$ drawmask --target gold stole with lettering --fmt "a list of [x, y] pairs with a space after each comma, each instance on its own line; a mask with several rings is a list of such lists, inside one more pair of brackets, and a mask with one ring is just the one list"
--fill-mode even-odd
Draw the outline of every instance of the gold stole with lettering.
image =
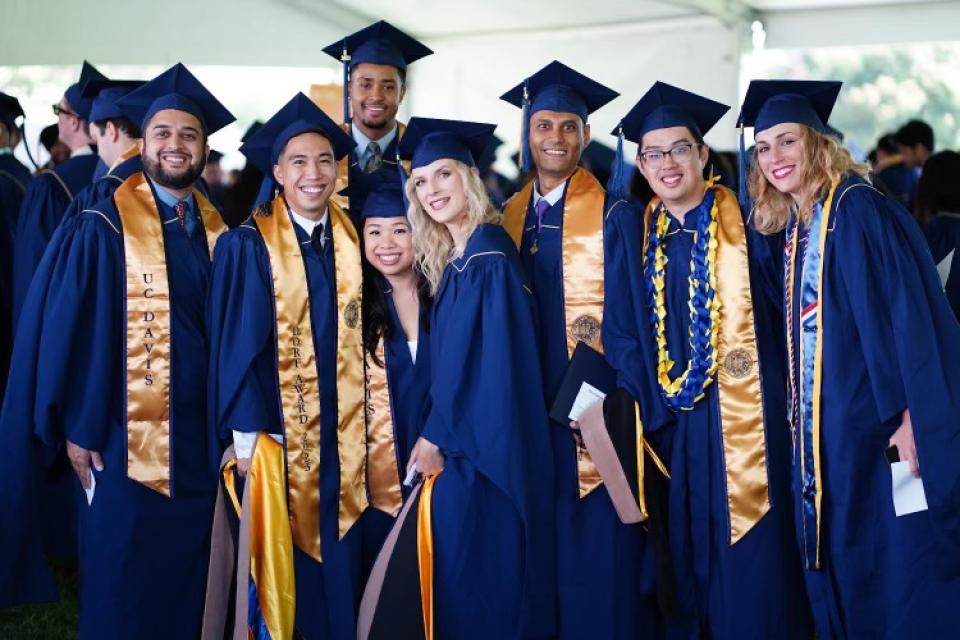
[[394, 435], [392, 411], [384, 339], [382, 335], [377, 347], [376, 356], [383, 366], [378, 365], [366, 353], [366, 406], [368, 459], [367, 463], [370, 500], [372, 506], [394, 517], [400, 512], [402, 505], [401, 479]]
[[[129, 478], [168, 496], [172, 496], [171, 476], [170, 391], [171, 335], [170, 292], [167, 271], [161, 217], [148, 180], [142, 171], [134, 174], [115, 191], [114, 198], [122, 227], [126, 272], [127, 473]], [[211, 255], [217, 239], [227, 228], [216, 210], [197, 189], [193, 193], [206, 234], [208, 250]]]
[[[278, 371], [287, 461], [287, 478], [291, 525], [294, 543], [318, 562], [322, 561], [320, 533], [320, 410], [319, 371], [315, 353], [306, 270], [299, 242], [282, 195], [274, 199], [271, 207], [262, 207], [252, 218], [262, 234], [270, 260], [276, 312]], [[337, 440], [340, 474], [340, 486], [338, 511], [339, 537], [343, 537], [367, 506], [365, 477], [366, 443], [363, 406], [364, 392], [363, 349], [360, 329], [361, 273], [358, 238], [352, 224], [339, 206], [330, 201], [328, 208], [334, 244], [337, 309]]]
[[[736, 197], [729, 189], [718, 186], [713, 188], [718, 208], [717, 255], [717, 294], [721, 302], [717, 383], [719, 396], [728, 506], [732, 545], [741, 539], [770, 510], [762, 394], [757, 341], [754, 320], [746, 232]], [[652, 214], [660, 204], [660, 198], [653, 197], [645, 212], [644, 253], [646, 257]]]
[[[349, 170], [352, 153], [349, 153], [338, 161], [336, 185], [334, 192], [329, 199], [345, 210], [349, 210], [349, 198], [338, 193], [349, 185]], [[406, 127], [404, 123], [398, 122], [398, 128], [396, 140], [398, 144], [405, 131]], [[348, 136], [351, 135], [350, 123], [341, 123], [341, 128]], [[385, 156], [383, 160], [385, 165], [395, 166], [396, 158], [388, 158]], [[408, 173], [409, 171], [409, 161], [402, 161]], [[358, 216], [360, 212], [355, 212]]]
[[[564, 312], [568, 358], [572, 356], [577, 343], [582, 341], [602, 354], [603, 348], [600, 338], [604, 293], [603, 266], [604, 262], [603, 235], [605, 191], [593, 175], [579, 167], [571, 177], [566, 187], [562, 228], [562, 253]], [[531, 180], [521, 191], [510, 199], [504, 207], [503, 225], [519, 250], [522, 242], [522, 235], [535, 181]], [[577, 461], [579, 496], [583, 498], [603, 483], [587, 449], [579, 446]]]

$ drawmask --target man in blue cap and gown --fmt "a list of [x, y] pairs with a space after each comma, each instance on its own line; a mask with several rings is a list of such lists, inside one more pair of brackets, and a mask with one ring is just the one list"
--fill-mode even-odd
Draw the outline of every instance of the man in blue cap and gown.
[[89, 63], [84, 62], [78, 82], [71, 85], [53, 109], [58, 118], [59, 137], [71, 150], [71, 158], [51, 169], [40, 173], [30, 185], [24, 197], [17, 219], [15, 235], [13, 309], [15, 324], [33, 275], [53, 234], [74, 197], [97, 177], [98, 168], [102, 167], [101, 173], [106, 170], [93, 148], [94, 141], [90, 133], [90, 114], [94, 99], [82, 92], [90, 82], [107, 79]]
[[396, 172], [397, 144], [404, 133], [405, 125], [397, 121], [397, 112], [407, 90], [407, 65], [434, 53], [429, 48], [385, 21], [379, 21], [327, 46], [323, 52], [342, 62], [344, 78], [343, 130], [355, 140], [356, 146], [338, 165], [337, 191], [332, 198], [341, 206], [349, 209], [352, 221], [359, 225], [364, 196], [363, 191], [348, 198], [338, 193], [360, 176], [383, 171]]
[[[530, 281], [539, 320], [539, 348], [546, 401], [552, 404], [577, 344], [581, 342], [602, 353], [600, 333], [604, 302], [604, 222], [613, 216], [639, 217], [639, 212], [620, 198], [609, 197], [593, 175], [577, 165], [590, 139], [589, 114], [616, 98], [619, 94], [555, 60], [500, 97], [523, 110], [522, 174], [526, 174], [531, 159], [536, 176], [504, 205], [504, 226], [516, 244]], [[653, 597], [652, 558], [647, 552], [646, 536], [640, 525], [621, 523], [590, 455], [568, 424], [551, 421], [551, 437], [556, 473], [558, 626], [559, 638], [633, 638], [656, 634], [660, 617]]]
[[659, 405], [671, 414], [671, 423], [650, 434], [669, 471], [667, 524], [679, 617], [666, 627], [669, 638], [810, 637], [811, 629], [789, 507], [790, 438], [786, 422], [778, 260], [763, 236], [750, 228], [733, 192], [704, 177], [709, 151], [702, 137], [730, 107], [662, 82], [656, 82], [621, 121], [613, 135], [638, 143], [637, 167], [655, 193], [643, 217], [613, 219], [607, 228], [607, 288], [622, 295], [607, 302], [603, 330], [605, 347], [618, 372], [619, 383], [646, 408]]
[[282, 190], [272, 201], [260, 205], [246, 221], [225, 235], [215, 251], [208, 315], [211, 349], [209, 390], [213, 426], [222, 439], [233, 441], [236, 463], [224, 456], [224, 477], [245, 477], [241, 519], [250, 518], [249, 539], [240, 541], [237, 582], [240, 602], [249, 592], [257, 595], [235, 611], [235, 624], [248, 624], [255, 634], [266, 628], [271, 638], [289, 638], [294, 631], [307, 640], [354, 638], [361, 586], [361, 540], [356, 522], [367, 506], [363, 347], [360, 327], [361, 267], [358, 235], [345, 211], [329, 199], [336, 186], [337, 164], [355, 145], [349, 136], [303, 94], [298, 94], [242, 144], [241, 152]]
[[25, 116], [17, 97], [0, 92], [0, 396], [5, 387], [13, 336], [12, 302], [14, 233], [20, 205], [32, 179], [30, 170], [17, 159], [13, 153], [21, 138], [21, 131], [16, 121]]
[[193, 187], [207, 157], [207, 136], [233, 121], [233, 116], [180, 63], [123, 98], [124, 103], [143, 110], [141, 151], [145, 172], [132, 174], [111, 197], [70, 218], [43, 258], [24, 305], [24, 321], [14, 347], [13, 381], [5, 398], [0, 437], [12, 460], [0, 471], [0, 518], [6, 523], [0, 535], [0, 606], [51, 600], [56, 595], [38, 543], [35, 474], [37, 440], [48, 446], [64, 445], [84, 492], [77, 492], [79, 507], [80, 636], [104, 638], [151, 638], [196, 637], [200, 629], [210, 528], [216, 488], [215, 459], [220, 447], [208, 441], [206, 389], [208, 344], [203, 320], [213, 243], [226, 228], [211, 205]]
[[[926, 241], [914, 219], [896, 200], [884, 196], [860, 176], [861, 167], [829, 138], [826, 124], [842, 86], [836, 81], [754, 80], [747, 89], [737, 125], [755, 128], [757, 168], [750, 178], [757, 225], [772, 221], [787, 228], [783, 255], [788, 364], [788, 414], [794, 437], [793, 484], [796, 534], [818, 635], [823, 638], [953, 638], [960, 627], [960, 400], [960, 327], [948, 304]], [[790, 186], [791, 168], [800, 176], [792, 187], [816, 193], [807, 216], [797, 216], [795, 200], [772, 182]], [[785, 196], [786, 206], [762, 208], [755, 190], [763, 184]], [[903, 491], [913, 481], [914, 503], [900, 502]], [[821, 166], [819, 174], [808, 166], [813, 155]]]

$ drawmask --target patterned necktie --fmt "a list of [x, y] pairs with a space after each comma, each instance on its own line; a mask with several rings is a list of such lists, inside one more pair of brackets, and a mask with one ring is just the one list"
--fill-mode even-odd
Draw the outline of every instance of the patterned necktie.
[[537, 233], [539, 234], [540, 230], [542, 226], [543, 217], [548, 209], [550, 208], [550, 204], [545, 198], [541, 198], [537, 203], [535, 208], [537, 217]]
[[323, 248], [324, 224], [321, 222], [315, 226], [311, 234], [311, 245], [317, 254], [322, 254]]
[[367, 157], [363, 170], [367, 174], [372, 173], [378, 170], [382, 165], [383, 154], [379, 144], [375, 141], [372, 141], [368, 144], [366, 153]]
[[184, 229], [188, 236], [192, 236], [192, 234], [196, 225], [196, 220], [190, 214], [187, 202], [183, 201], [179, 201], [173, 207], [179, 221], [182, 229]]

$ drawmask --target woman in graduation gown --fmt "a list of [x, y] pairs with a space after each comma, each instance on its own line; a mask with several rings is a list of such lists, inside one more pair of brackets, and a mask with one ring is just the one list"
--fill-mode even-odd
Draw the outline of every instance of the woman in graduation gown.
[[[380, 180], [363, 194], [364, 205], [361, 211], [364, 283], [363, 312], [363, 335], [366, 358], [366, 394], [368, 486], [371, 507], [362, 516], [364, 571], [366, 576], [410, 490], [410, 485], [403, 483], [411, 451], [420, 431], [427, 407], [430, 383], [430, 353], [427, 334], [431, 301], [426, 281], [413, 267], [414, 255], [411, 232], [399, 180], [395, 171], [391, 181]], [[348, 188], [352, 195], [357, 187], [356, 182]]]
[[[417, 263], [435, 296], [430, 325], [431, 407], [409, 463], [426, 477], [421, 489], [407, 505], [391, 537], [399, 531], [399, 543], [391, 550], [389, 539], [366, 588], [359, 627], [361, 637], [491, 638], [543, 638], [554, 633], [552, 488], [553, 484], [547, 417], [542, 393], [531, 296], [524, 282], [516, 250], [488, 199], [474, 166], [495, 125], [413, 118], [400, 145], [401, 158], [411, 159], [412, 174], [406, 185]], [[390, 617], [390, 584], [402, 567], [405, 556], [419, 561], [419, 602], [413, 631], [382, 623]], [[414, 545], [404, 546], [406, 523], [416, 519]], [[381, 565], [387, 565], [381, 593], [376, 590]]]
[[[952, 638], [960, 627], [960, 420], [960, 328], [946, 301], [931, 257], [918, 226], [899, 204], [885, 197], [862, 178], [864, 171], [824, 128], [840, 89], [840, 82], [789, 81], [752, 81], [738, 123], [754, 127], [757, 160], [748, 180], [758, 229], [771, 233], [786, 229], [784, 302], [788, 349], [790, 410], [795, 449], [793, 470], [797, 533], [805, 567], [806, 582], [820, 638]], [[888, 446], [922, 483], [928, 507], [896, 509], [892, 483], [895, 471], [884, 454]]]
[[670, 472], [667, 525], [679, 616], [668, 625], [668, 638], [810, 637], [811, 630], [789, 507], [790, 447], [784, 407], [784, 362], [779, 307], [781, 296], [775, 263], [764, 237], [752, 230], [732, 191], [703, 178], [708, 152], [702, 138], [730, 107], [665, 83], [656, 82], [621, 121], [617, 132], [639, 145], [636, 163], [656, 194], [643, 217], [610, 215], [605, 223], [606, 290], [626, 292], [622, 297], [606, 299], [603, 327], [604, 346], [618, 373], [618, 385], [640, 401], [644, 430]]

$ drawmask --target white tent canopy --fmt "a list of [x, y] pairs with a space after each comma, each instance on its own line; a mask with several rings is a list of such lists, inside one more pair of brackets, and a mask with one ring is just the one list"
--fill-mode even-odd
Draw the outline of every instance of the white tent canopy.
[[[519, 132], [519, 112], [496, 97], [548, 61], [558, 59], [621, 92], [622, 96], [591, 119], [593, 138], [613, 144], [609, 131], [654, 80], [670, 82], [735, 106], [738, 101], [740, 54], [751, 47], [751, 23], [762, 23], [768, 48], [874, 44], [955, 40], [960, 17], [960, 3], [901, 0], [692, 0], [664, 1], [602, 0], [590, 4], [577, 0], [489, 0], [469, 2], [430, 0], [367, 0], [361, 4], [344, 0], [126, 0], [3, 0], [0, 66], [74, 64], [85, 58], [97, 64], [168, 65], [179, 60], [191, 65], [325, 67], [334, 72], [338, 64], [320, 51], [326, 44], [377, 19], [384, 19], [424, 41], [438, 53], [412, 66], [404, 114], [467, 118], [501, 123], [501, 136], [513, 139]], [[733, 112], [707, 138], [717, 146], [734, 147]], [[322, 79], [305, 77], [303, 89], [312, 82], [327, 82], [336, 75], [327, 72]], [[277, 96], [278, 107], [288, 96]]]

